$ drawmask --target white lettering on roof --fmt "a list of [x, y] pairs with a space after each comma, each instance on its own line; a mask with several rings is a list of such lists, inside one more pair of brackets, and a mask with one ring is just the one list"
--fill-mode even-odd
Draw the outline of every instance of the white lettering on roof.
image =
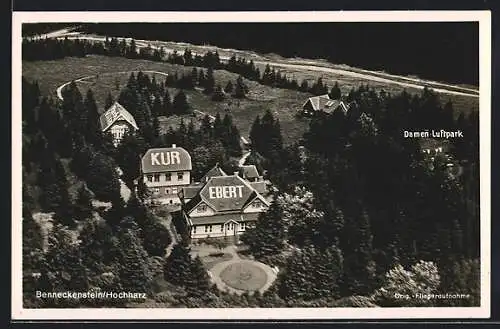
[[243, 189], [243, 185], [239, 185], [237, 186], [213, 186], [209, 187], [209, 198], [213, 199], [230, 198], [241, 198], [243, 195], [242, 191]]
[[168, 165], [179, 164], [181, 163], [180, 159], [180, 155], [178, 151], [174, 151], [170, 152], [152, 152], [151, 155], [151, 164], [152, 166], [159, 165]]

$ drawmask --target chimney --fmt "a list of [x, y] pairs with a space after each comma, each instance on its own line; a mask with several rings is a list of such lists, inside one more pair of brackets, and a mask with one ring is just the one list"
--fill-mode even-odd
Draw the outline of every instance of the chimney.
[[172, 144], [172, 148], [176, 148], [176, 144]]
[[235, 171], [233, 172], [235, 176], [239, 176], [239, 172], [237, 171]]

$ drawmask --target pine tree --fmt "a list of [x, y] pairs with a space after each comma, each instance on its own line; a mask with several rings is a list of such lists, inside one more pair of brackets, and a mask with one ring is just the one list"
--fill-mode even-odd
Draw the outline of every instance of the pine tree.
[[253, 150], [258, 150], [262, 148], [262, 141], [260, 117], [258, 116], [257, 116], [254, 121], [251, 128], [250, 135], [249, 135], [252, 145]]
[[329, 96], [332, 99], [340, 99], [341, 97], [341, 91], [338, 85], [338, 82], [335, 82], [334, 86], [332, 87], [330, 91]]
[[247, 230], [241, 237], [242, 242], [249, 246], [249, 249], [254, 256], [259, 259], [272, 255], [277, 254], [283, 250], [285, 239], [285, 227], [282, 218], [283, 213], [280, 207], [277, 203], [272, 203], [268, 210], [264, 213], [260, 214], [255, 226]]
[[85, 136], [87, 141], [91, 144], [96, 146], [102, 144], [102, 136], [100, 124], [100, 117], [93, 93], [90, 88], [87, 92], [86, 97], [84, 103], [84, 109], [87, 113], [87, 124]]
[[201, 297], [206, 295], [210, 288], [210, 281], [206, 270], [203, 265], [201, 260], [199, 256], [191, 260], [189, 271], [190, 275], [186, 279], [184, 285], [186, 289], [189, 296], [197, 297]]
[[345, 283], [348, 290], [351, 294], [367, 294], [372, 290], [374, 277], [373, 268], [374, 267], [373, 260], [372, 237], [369, 218], [367, 212], [363, 211], [360, 215], [354, 217], [346, 226], [347, 231], [345, 236], [350, 236], [348, 246], [344, 249], [345, 257]]
[[190, 107], [187, 101], [187, 99], [186, 95], [183, 90], [180, 90], [176, 95], [174, 98], [173, 103], [173, 113], [180, 115], [189, 113], [190, 109]]
[[77, 198], [74, 207], [74, 220], [81, 221], [86, 220], [91, 218], [93, 210], [92, 201], [92, 197], [90, 193], [83, 184], [78, 191]]
[[207, 70], [206, 81], [205, 79], [204, 86], [204, 93], [208, 95], [212, 94], [214, 92], [215, 82], [213, 71], [213, 68], [211, 67], [210, 66]]
[[106, 110], [110, 108], [113, 104], [114, 103], [114, 99], [110, 92], [108, 92], [106, 98], [104, 108]]
[[192, 260], [190, 254], [190, 249], [185, 242], [180, 242], [174, 246], [170, 254], [167, 258], [165, 262], [164, 270], [164, 274], [165, 280], [175, 285], [184, 286], [186, 279], [191, 276]]
[[149, 294], [152, 290], [152, 273], [149, 264], [148, 255], [141, 243], [136, 231], [130, 228], [122, 229], [119, 234], [121, 267], [119, 273], [121, 285], [122, 289], [126, 291], [143, 292]]
[[162, 102], [163, 110], [163, 114], [161, 115], [168, 116], [173, 114], [172, 104], [168, 88], [165, 88], [165, 93], [163, 97], [163, 104]]
[[233, 85], [231, 81], [228, 81], [224, 89], [224, 92], [227, 94], [231, 94], [233, 91]]
[[102, 154], [97, 152], [90, 161], [86, 180], [88, 188], [94, 192], [96, 199], [104, 201], [112, 201], [118, 199], [120, 196], [120, 185], [114, 163], [113, 163], [112, 159]]
[[147, 146], [144, 140], [141, 136], [138, 136], [130, 134], [126, 134], [117, 148], [115, 158], [118, 165], [121, 169], [123, 173], [123, 180], [129, 184], [131, 184], [135, 179], [139, 177], [140, 173], [140, 159], [141, 155], [145, 153]]
[[244, 84], [243, 78], [240, 76], [239, 75], [236, 81], [236, 84], [234, 92], [233, 97], [240, 99], [245, 98], [248, 91], [248, 87]]

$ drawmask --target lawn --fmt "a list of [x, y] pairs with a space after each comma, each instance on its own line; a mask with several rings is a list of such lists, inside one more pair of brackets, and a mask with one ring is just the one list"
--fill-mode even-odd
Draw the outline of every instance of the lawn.
[[227, 285], [235, 289], [246, 291], [255, 291], [261, 289], [266, 283], [268, 279], [265, 271], [250, 262], [239, 262], [231, 264], [224, 268], [220, 274], [221, 280]]
[[[131, 72], [143, 71], [160, 81], [165, 79], [164, 75], [151, 73], [151, 71], [170, 73], [191, 72], [192, 68], [178, 65], [150, 61], [102, 56], [88, 56], [84, 58], [66, 58], [55, 61], [23, 62], [23, 75], [30, 80], [38, 80], [42, 95], [50, 95], [55, 98], [57, 88], [68, 81], [89, 77], [77, 83], [83, 93], [90, 88], [93, 92], [100, 111], [102, 112], [108, 92], [116, 97], [125, 85]], [[284, 138], [286, 144], [292, 143], [302, 137], [308, 126], [308, 120], [295, 118], [295, 113], [310, 95], [290, 90], [280, 89], [263, 86], [253, 81], [245, 80], [250, 89], [247, 100], [237, 100], [230, 97], [221, 102], [215, 102], [199, 90], [191, 90], [186, 92], [191, 109], [214, 115], [218, 112], [222, 114], [231, 113], [242, 136], [248, 136], [251, 126], [257, 115], [263, 115], [268, 108], [279, 118]], [[237, 75], [223, 70], [216, 70], [213, 75], [217, 83], [224, 87], [228, 81], [235, 82]], [[181, 117], [176, 116], [161, 118], [160, 123], [164, 130], [171, 126], [176, 126], [180, 123]], [[174, 96], [177, 90], [169, 89], [170, 95]], [[183, 116], [185, 121], [190, 120], [193, 116]], [[201, 119], [201, 115], [197, 114], [197, 119]]]
[[[169, 73], [191, 72], [192, 67], [142, 60], [92, 55], [85, 58], [67, 58], [55, 61], [23, 62], [23, 75], [30, 80], [38, 80], [42, 94], [56, 96], [56, 89], [61, 85], [69, 81], [89, 77], [77, 83], [84, 94], [89, 87], [93, 90], [99, 108], [102, 113], [107, 94], [111, 93], [115, 98], [125, 85], [131, 72], [143, 71], [159, 80], [165, 79], [165, 75], [150, 73], [154, 71]], [[253, 81], [245, 80], [250, 90], [246, 99], [239, 100], [228, 97], [223, 102], [215, 102], [199, 90], [191, 90], [186, 92], [189, 104], [195, 110], [214, 115], [218, 112], [222, 115], [230, 113], [242, 136], [248, 137], [251, 126], [257, 115], [262, 116], [268, 108], [279, 119], [285, 144], [290, 144], [300, 139], [308, 128], [309, 120], [296, 118], [295, 114], [302, 106], [305, 100], [312, 95], [291, 90], [273, 88], [261, 85]], [[314, 81], [321, 75], [323, 79], [329, 86], [333, 86], [334, 81], [338, 81], [342, 91], [347, 93], [351, 88], [367, 81], [347, 76], [303, 70], [295, 70], [283, 69], [283, 72], [299, 81], [303, 79]], [[478, 102], [477, 98], [449, 95], [441, 98], [444, 103], [450, 98], [454, 103], [455, 109], [466, 112], [478, 109]], [[229, 80], [233, 82], [238, 78], [236, 74], [223, 70], [216, 70], [213, 75], [217, 83], [224, 87]], [[182, 117], [186, 122], [194, 117], [190, 115], [185, 117], [174, 116], [160, 119], [161, 129], [166, 130], [170, 126], [177, 127]], [[371, 82], [368, 84], [377, 89], [383, 89], [392, 93], [400, 92], [404, 89], [396, 85]], [[194, 122], [198, 124], [203, 115], [197, 114]], [[169, 89], [170, 95], [174, 96], [177, 90]], [[415, 89], [408, 92], [420, 92]]]

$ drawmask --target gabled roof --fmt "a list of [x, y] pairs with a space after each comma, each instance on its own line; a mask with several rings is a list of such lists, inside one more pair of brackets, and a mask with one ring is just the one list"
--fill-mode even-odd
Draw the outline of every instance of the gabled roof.
[[304, 103], [303, 108], [309, 101], [314, 111], [323, 111], [327, 113], [331, 113], [339, 108], [345, 113], [348, 111], [349, 107], [341, 100], [334, 100], [330, 99], [329, 94], [311, 97]]
[[156, 173], [161, 172], [184, 171], [188, 171], [192, 170], [191, 156], [189, 154], [184, 148], [178, 147], [174, 144], [169, 148], [157, 148], [149, 149], [142, 158], [141, 163], [141, 167], [142, 173]]
[[258, 193], [262, 194], [266, 193], [267, 189], [266, 182], [264, 181], [258, 181], [256, 182], [249, 182], [249, 183]]
[[116, 102], [100, 116], [100, 120], [101, 130], [104, 132], [108, 130], [114, 123], [118, 121], [123, 120], [129, 123], [135, 130], [139, 129], [135, 120], [131, 114], [120, 104]]
[[260, 177], [260, 176], [257, 169], [255, 165], [243, 165], [242, 167], [241, 165], [239, 172], [242, 177], [248, 179], [256, 178]]
[[[256, 198], [261, 199], [265, 204], [269, 204], [262, 195], [251, 186], [248, 182], [237, 175], [221, 176], [212, 177], [205, 183], [196, 196], [195, 196], [185, 205], [184, 210], [188, 213], [192, 211], [196, 206], [202, 202], [206, 203], [206, 204], [217, 212], [222, 212], [241, 211], [250, 202]], [[234, 187], [233, 194], [224, 195], [224, 197], [214, 197], [215, 190], [219, 187]]]
[[227, 176], [227, 174], [220, 168], [218, 164], [217, 164], [212, 168], [202, 177], [200, 181], [203, 182], [209, 181], [207, 180], [212, 177]]
[[203, 184], [199, 183], [195, 183], [181, 188], [179, 192], [179, 196], [186, 199], [191, 199], [197, 195], [199, 191], [203, 186]]

